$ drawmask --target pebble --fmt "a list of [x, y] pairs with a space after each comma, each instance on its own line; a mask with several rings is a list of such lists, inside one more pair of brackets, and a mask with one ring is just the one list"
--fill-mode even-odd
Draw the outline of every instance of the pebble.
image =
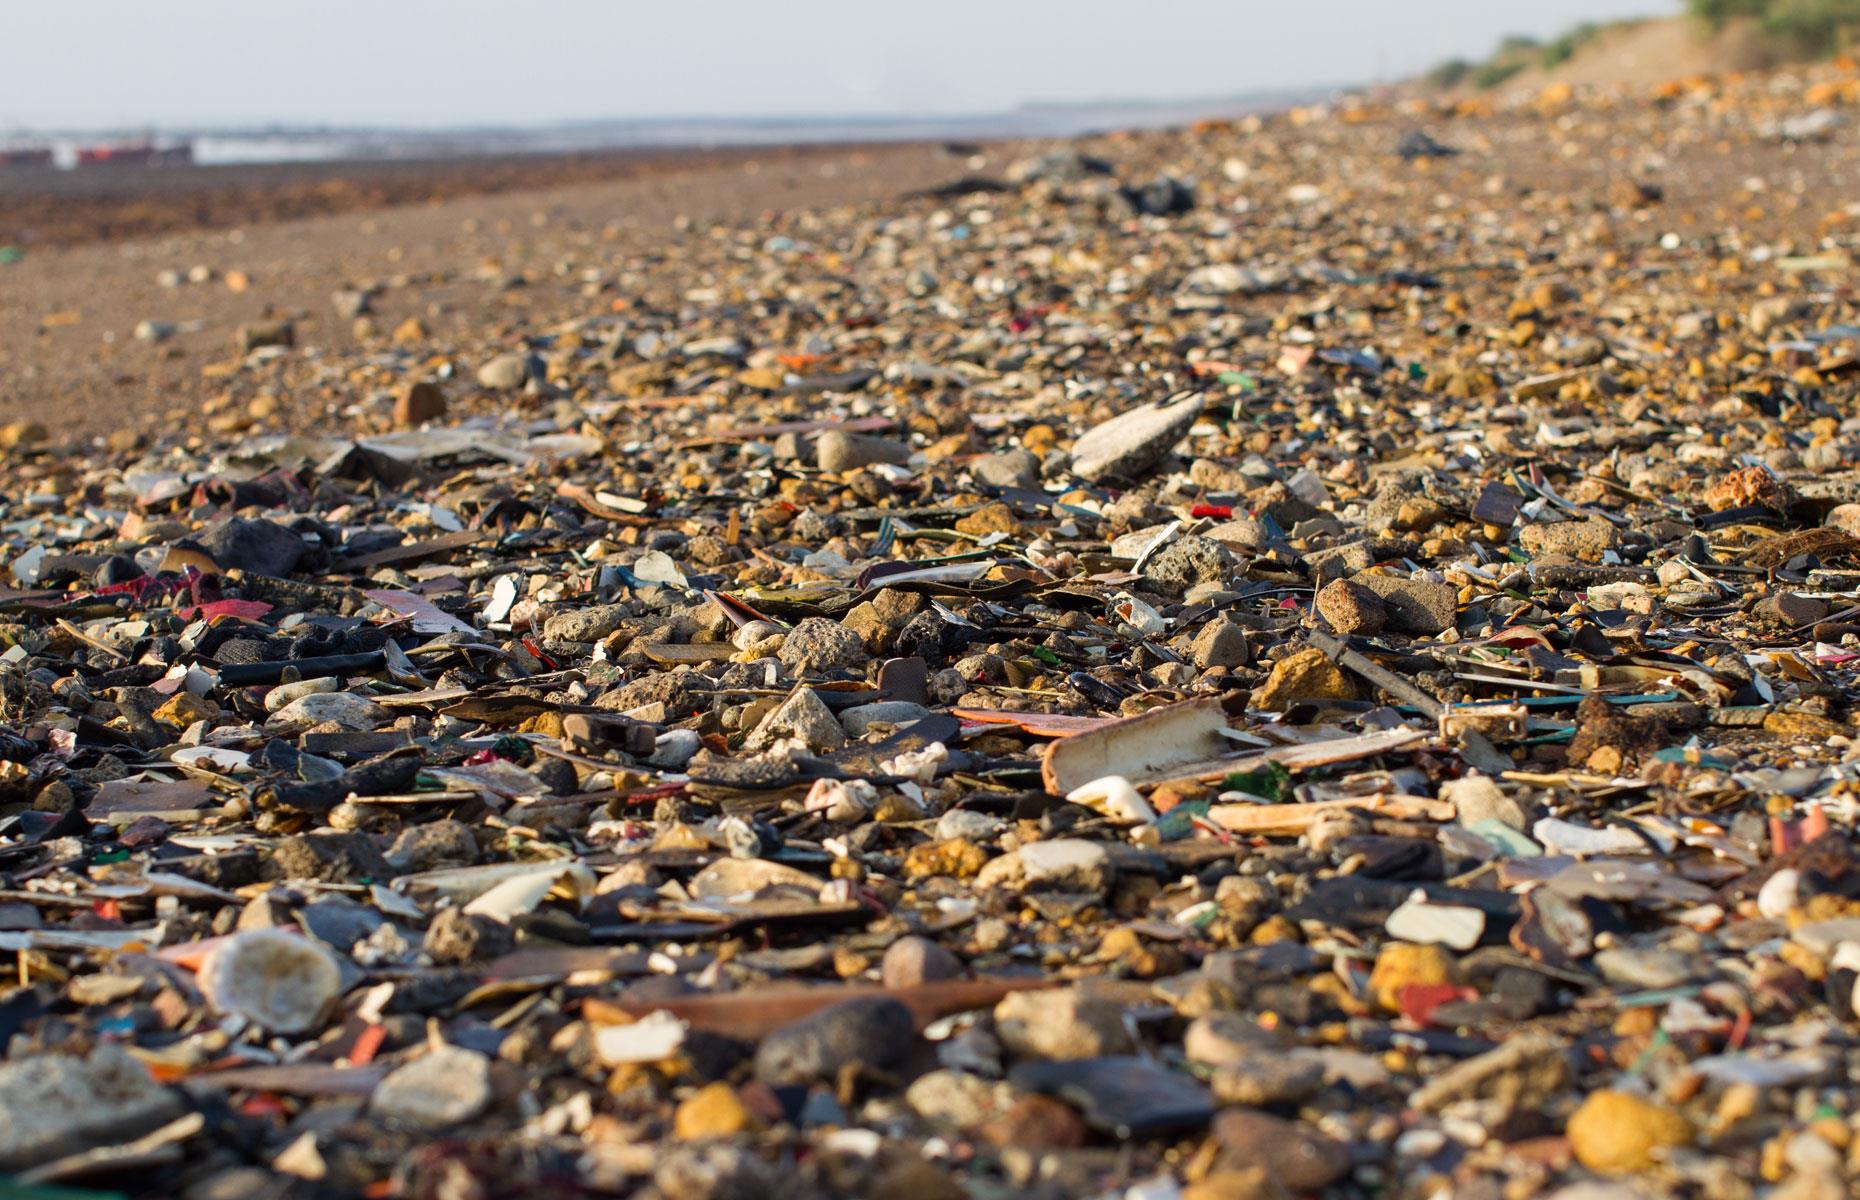
[[1127, 1053], [1134, 1048], [1123, 1024], [1121, 1006], [1076, 987], [1025, 991], [1010, 994], [994, 1007], [994, 1025], [1003, 1044], [1016, 1055], [1059, 1060], [1082, 1060]]
[[527, 382], [529, 375], [528, 357], [520, 353], [508, 353], [494, 357], [486, 362], [478, 369], [476, 377], [479, 385], [488, 391], [505, 392], [517, 390]]
[[821, 434], [816, 446], [816, 461], [819, 469], [830, 474], [842, 474], [881, 464], [905, 464], [911, 456], [909, 445], [890, 439], [832, 430]]
[[489, 1106], [493, 1095], [489, 1059], [483, 1054], [457, 1046], [443, 1045], [434, 1047], [388, 1074], [374, 1091], [369, 1102], [371, 1113], [392, 1125], [434, 1133], [451, 1131], [481, 1115]]
[[911, 1011], [895, 999], [873, 998], [848, 1000], [775, 1031], [763, 1039], [755, 1057], [755, 1077], [771, 1086], [833, 1080], [844, 1067], [855, 1066], [889, 1071], [908, 1055], [916, 1039]]
[[1071, 453], [1073, 474], [1092, 483], [1107, 478], [1136, 478], [1154, 466], [1180, 442], [1201, 413], [1204, 401], [1196, 394], [1179, 400], [1135, 408], [1089, 430], [1074, 443]]
[[1601, 1090], [1590, 1093], [1569, 1119], [1565, 1131], [1576, 1159], [1591, 1170], [1610, 1175], [1628, 1174], [1647, 1170], [1658, 1160], [1662, 1152], [1691, 1144], [1694, 1135], [1691, 1125], [1682, 1115], [1636, 1096], [1616, 1090]]

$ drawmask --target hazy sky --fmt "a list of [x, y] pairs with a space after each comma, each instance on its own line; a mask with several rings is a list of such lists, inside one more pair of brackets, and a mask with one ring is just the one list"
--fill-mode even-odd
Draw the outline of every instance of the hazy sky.
[[429, 125], [675, 115], [956, 113], [998, 110], [1026, 100], [1210, 96], [1299, 84], [1366, 81], [1410, 74], [1448, 56], [1483, 54], [1504, 33], [1557, 34], [1578, 21], [1674, 11], [1677, 0], [1048, 0], [937, 0], [927, 3], [839, 0], [236, 0], [0, 0], [0, 126], [298, 122]]

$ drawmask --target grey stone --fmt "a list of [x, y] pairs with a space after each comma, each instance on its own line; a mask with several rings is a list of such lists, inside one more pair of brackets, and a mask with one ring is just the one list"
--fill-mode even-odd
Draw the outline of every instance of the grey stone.
[[909, 1054], [916, 1037], [911, 1010], [896, 1000], [874, 997], [843, 1001], [765, 1036], [754, 1061], [757, 1079], [774, 1086], [834, 1080], [845, 1066], [856, 1066], [887, 1070], [899, 1064]]
[[1654, 990], [1676, 987], [1693, 979], [1696, 965], [1694, 957], [1676, 950], [1619, 947], [1600, 951], [1594, 956], [1593, 963], [1604, 979], [1612, 983], [1637, 989]]
[[844, 473], [877, 464], [901, 464], [907, 462], [911, 454], [909, 446], [895, 440], [834, 430], [830, 430], [820, 435], [816, 445], [816, 461], [820, 470], [833, 474]]
[[17, 1171], [87, 1149], [134, 1139], [181, 1115], [183, 1107], [177, 1095], [155, 1082], [146, 1067], [114, 1044], [103, 1043], [86, 1058], [57, 1054], [40, 1054], [0, 1066], [0, 1170]]
[[883, 701], [844, 709], [838, 715], [838, 719], [846, 734], [853, 738], [862, 737], [874, 724], [903, 725], [929, 715], [929, 709], [922, 705], [903, 701]]
[[210, 524], [192, 540], [224, 570], [239, 570], [252, 574], [273, 577], [289, 576], [313, 551], [297, 531], [268, 520], [236, 517]]
[[1133, 1048], [1129, 1032], [1124, 1025], [1122, 1008], [1116, 1003], [1080, 987], [1015, 992], [999, 1001], [994, 1010], [995, 1029], [1001, 1041], [1015, 1056], [1062, 1060], [1082, 1060], [1127, 1053]]
[[492, 1098], [489, 1059], [482, 1053], [456, 1046], [439, 1046], [389, 1073], [375, 1090], [370, 1101], [370, 1110], [384, 1121], [401, 1128], [432, 1132], [444, 1131], [472, 1120], [488, 1107]]
[[1218, 667], [1232, 668], [1244, 665], [1250, 658], [1250, 648], [1245, 629], [1223, 615], [1205, 624], [1193, 641], [1191, 651], [1195, 665], [1202, 670]]
[[1114, 876], [1114, 869], [1107, 851], [1099, 844], [1081, 839], [1053, 839], [1033, 842], [1021, 847], [1016, 856], [1026, 882], [1030, 887], [1073, 892], [1102, 893], [1108, 890]]
[[424, 936], [422, 949], [434, 962], [442, 964], [463, 964], [497, 957], [515, 950], [515, 935], [505, 924], [486, 916], [467, 914], [459, 907], [446, 907], [434, 916]]
[[822, 618], [808, 618], [798, 623], [787, 635], [778, 656], [783, 665], [800, 674], [814, 674], [851, 667], [865, 662], [868, 658], [863, 643], [856, 632], [837, 622]]
[[969, 466], [970, 476], [980, 485], [997, 488], [1035, 488], [1039, 482], [1039, 459], [1026, 449], [1015, 449], [979, 458]]
[[615, 604], [592, 606], [554, 614], [544, 621], [542, 629], [543, 640], [561, 642], [597, 642], [623, 627], [632, 616], [631, 606]]
[[914, 935], [900, 938], [887, 948], [880, 965], [881, 983], [888, 988], [912, 987], [923, 983], [961, 978], [965, 972], [961, 959], [931, 939]]
[[787, 739], [800, 740], [810, 751], [823, 752], [840, 749], [846, 742], [846, 733], [825, 703], [812, 688], [798, 688], [778, 706], [767, 714], [744, 742], [744, 749], [754, 752]]
[[477, 380], [481, 387], [491, 391], [512, 391], [522, 387], [528, 379], [528, 359], [523, 353], [507, 353], [493, 358], [481, 366], [477, 373]]
[[1198, 585], [1205, 584], [1223, 585], [1238, 565], [1234, 555], [1221, 543], [1196, 535], [1189, 535], [1175, 540], [1151, 557], [1142, 573], [1146, 583], [1156, 590], [1173, 595], [1179, 595]]
[[1076, 440], [1072, 450], [1072, 472], [1089, 482], [1111, 477], [1135, 478], [1155, 465], [1186, 435], [1203, 409], [1203, 398], [1196, 394], [1175, 402], [1145, 406], [1125, 413], [1093, 428]]

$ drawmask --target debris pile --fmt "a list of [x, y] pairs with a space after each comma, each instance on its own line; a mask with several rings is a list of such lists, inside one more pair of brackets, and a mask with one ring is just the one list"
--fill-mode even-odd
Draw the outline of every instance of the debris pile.
[[1860, 594], [1856, 312], [1842, 222], [1758, 241], [1717, 190], [1678, 171], [1628, 204], [1607, 178], [1522, 190], [1490, 174], [1488, 140], [1553, 130], [1590, 171], [1631, 140], [1621, 171], [1764, 140], [1772, 116], [1677, 94], [1649, 104], [1458, 116], [1434, 135], [1405, 136], [1403, 117], [1308, 113], [1053, 149], [930, 195], [681, 235], [657, 258], [596, 247], [555, 274], [594, 283], [573, 320], [479, 343], [321, 354], [276, 322], [243, 330], [230, 387], [360, 395], [341, 434], [273, 407], [205, 434], [86, 453], [20, 433], [3, 467], [6, 592], [0, 596], [0, 1046], [0, 1165], [26, 1185], [80, 1184], [148, 1195], [611, 1195], [1222, 1198], [1301, 1194], [1842, 1195], [1854, 1155], [1860, 864], [1854, 845]]

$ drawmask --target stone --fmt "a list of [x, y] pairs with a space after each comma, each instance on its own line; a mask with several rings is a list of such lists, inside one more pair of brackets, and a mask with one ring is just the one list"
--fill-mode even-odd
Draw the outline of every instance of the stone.
[[115, 1044], [106, 1041], [85, 1057], [44, 1052], [0, 1065], [0, 1170], [14, 1172], [98, 1146], [112, 1145], [136, 1138], [180, 1116], [185, 1109], [178, 1094], [156, 1083], [146, 1066]]
[[1413, 896], [1395, 909], [1385, 921], [1385, 930], [1390, 936], [1407, 942], [1445, 945], [1462, 952], [1470, 950], [1478, 944], [1485, 928], [1486, 918], [1482, 910], [1468, 906], [1428, 902], [1424, 896]]
[[1253, 695], [1250, 706], [1265, 711], [1283, 711], [1302, 701], [1315, 700], [1352, 700], [1357, 698], [1358, 690], [1352, 679], [1316, 648], [1304, 648], [1276, 662], [1265, 682]]
[[1344, 1145], [1313, 1130], [1301, 1122], [1290, 1121], [1248, 1108], [1229, 1108], [1213, 1119], [1211, 1132], [1220, 1149], [1216, 1169], [1229, 1170], [1262, 1169], [1273, 1183], [1293, 1193], [1317, 1192], [1340, 1179], [1350, 1170], [1350, 1158]]
[[321, 831], [287, 838], [276, 846], [270, 857], [270, 863], [279, 877], [288, 880], [311, 880], [347, 884], [387, 880], [396, 874], [376, 845], [372, 836], [364, 833]]
[[1613, 524], [1597, 517], [1585, 520], [1525, 525], [1519, 534], [1519, 542], [1525, 552], [1535, 558], [1560, 554], [1586, 562], [1600, 562], [1604, 552], [1620, 546], [1620, 534]]
[[665, 1200], [763, 1200], [777, 1194], [778, 1179], [775, 1170], [742, 1145], [715, 1140], [706, 1140], [653, 1156], [653, 1185]]
[[493, 1096], [489, 1060], [483, 1053], [457, 1046], [443, 1045], [431, 1048], [417, 1058], [391, 1071], [374, 1090], [369, 1103], [370, 1112], [393, 1127], [430, 1133], [446, 1132], [473, 1120], [489, 1107]]
[[556, 642], [593, 643], [601, 641], [624, 626], [632, 619], [633, 611], [628, 605], [613, 604], [591, 606], [553, 614], [544, 620], [541, 632], [545, 641]]
[[1084, 1123], [1072, 1107], [1061, 1101], [1042, 1095], [1025, 1095], [1016, 1100], [1007, 1111], [981, 1128], [980, 1133], [983, 1140], [997, 1147], [1036, 1150], [1063, 1150], [1081, 1148], [1089, 1135]]
[[1182, 440], [1202, 412], [1204, 400], [1198, 393], [1172, 403], [1156, 404], [1134, 409], [1095, 427], [1077, 439], [1071, 451], [1073, 474], [1091, 483], [1108, 478], [1136, 479], [1153, 467]]
[[1056, 891], [1101, 894], [1108, 890], [1114, 876], [1114, 870], [1107, 851], [1099, 843], [1078, 839], [1053, 839], [1034, 842], [1020, 848], [1015, 857], [1027, 887]]
[[1752, 610], [1753, 617], [1766, 624], [1787, 630], [1813, 624], [1826, 619], [1831, 609], [1825, 601], [1795, 593], [1783, 592], [1766, 597], [1758, 602]]
[[1377, 957], [1369, 979], [1369, 991], [1379, 1006], [1390, 1012], [1400, 1012], [1400, 993], [1406, 987], [1461, 983], [1461, 974], [1457, 963], [1449, 953], [1438, 945], [1422, 945], [1396, 942], [1385, 945]]
[[1663, 1151], [1692, 1144], [1694, 1133], [1690, 1122], [1681, 1114], [1632, 1094], [1613, 1090], [1600, 1090], [1589, 1095], [1568, 1121], [1565, 1131], [1576, 1159], [1591, 1170], [1612, 1175], [1640, 1172], [1654, 1165]]
[[514, 391], [523, 386], [528, 379], [529, 371], [527, 356], [521, 353], [508, 353], [492, 358], [480, 367], [476, 376], [478, 384], [488, 391], [499, 392]]
[[1150, 558], [1143, 571], [1144, 581], [1154, 590], [1178, 596], [1198, 585], [1225, 585], [1237, 565], [1234, 555], [1221, 543], [1205, 537], [1191, 535], [1178, 538]]
[[905, 1103], [923, 1119], [951, 1128], [965, 1130], [975, 1128], [1006, 1105], [1002, 1086], [967, 1072], [943, 1069], [928, 1072], [914, 1080], [904, 1092]]
[[463, 822], [446, 818], [405, 828], [399, 833], [385, 855], [386, 861], [404, 873], [416, 873], [447, 866], [461, 866], [475, 863], [479, 855], [479, 847], [470, 827]]
[[1387, 613], [1381, 598], [1374, 590], [1357, 581], [1345, 579], [1334, 579], [1318, 591], [1315, 600], [1316, 610], [1335, 633], [1345, 636], [1371, 636], [1381, 631], [1387, 619]]
[[1615, 947], [1595, 953], [1593, 964], [1607, 982], [1639, 990], [1661, 990], [1678, 987], [1692, 980], [1697, 973], [1697, 957], [1677, 950], [1628, 947]]
[[828, 752], [842, 748], [846, 743], [846, 734], [830, 709], [812, 688], [796, 688], [781, 704], [768, 713], [744, 741], [743, 748], [754, 753], [780, 742], [793, 741], [814, 752]]
[[462, 964], [486, 960], [511, 952], [516, 946], [515, 936], [507, 925], [487, 916], [468, 914], [458, 907], [448, 907], [440, 910], [430, 923], [423, 940], [422, 949], [434, 962], [442, 964]]
[[1028, 450], [1016, 448], [1001, 453], [980, 457], [969, 465], [970, 475], [978, 485], [1000, 489], [1030, 489], [1038, 487], [1040, 460]]
[[447, 402], [443, 391], [438, 384], [428, 381], [420, 381], [408, 385], [396, 398], [393, 414], [393, 422], [399, 428], [414, 428], [443, 418], [447, 411]]
[[1303, 1102], [1322, 1088], [1325, 1074], [1322, 1061], [1311, 1055], [1284, 1047], [1280, 1039], [1250, 1019], [1235, 1013], [1217, 1011], [1195, 1018], [1184, 1035], [1183, 1050], [1188, 1061], [1212, 1069], [1208, 1080], [1217, 1098], [1226, 1103], [1260, 1107]]
[[915, 1043], [915, 1025], [910, 1009], [896, 1000], [876, 997], [843, 1001], [765, 1036], [755, 1058], [755, 1077], [773, 1086], [835, 1080], [843, 1068], [855, 1067], [886, 1071], [903, 1061]]
[[1454, 805], [1458, 824], [1469, 827], [1487, 820], [1495, 820], [1521, 832], [1529, 827], [1529, 817], [1517, 800], [1506, 794], [1497, 781], [1488, 776], [1475, 774], [1443, 782], [1438, 789], [1439, 798]]
[[911, 452], [909, 445], [891, 439], [836, 430], [829, 430], [821, 434], [816, 445], [816, 463], [821, 471], [831, 474], [841, 474], [880, 464], [900, 465], [908, 462]]
[[1206, 623], [1195, 637], [1189, 652], [1197, 669], [1206, 670], [1217, 667], [1229, 669], [1246, 665], [1251, 656], [1251, 649], [1245, 628], [1223, 615]]
[[996, 1032], [1004, 1046], [1017, 1056], [1061, 1060], [1079, 1060], [1129, 1053], [1133, 1048], [1120, 1006], [1085, 989], [1074, 987], [1015, 992], [1002, 999], [993, 1010]]
[[284, 1034], [302, 1033], [315, 1027], [342, 989], [341, 969], [334, 955], [318, 941], [273, 929], [252, 929], [233, 935], [210, 951], [197, 973], [197, 983], [210, 1004], [219, 1012], [242, 1017], [269, 1031]]
[[841, 710], [836, 716], [847, 737], [860, 738], [877, 725], [902, 726], [930, 715], [930, 710], [923, 705], [902, 701], [883, 701], [875, 703], [855, 706]]
[[303, 537], [285, 526], [263, 519], [234, 517], [212, 523], [193, 537], [192, 542], [224, 571], [239, 570], [251, 574], [281, 578], [289, 575], [305, 561], [311, 552]]
[[352, 692], [322, 692], [302, 696], [270, 716], [267, 725], [278, 730], [300, 730], [333, 723], [345, 730], [360, 732], [370, 731], [388, 723], [392, 719], [387, 709], [366, 697]]
[[239, 327], [237, 335], [238, 346], [242, 353], [249, 353], [257, 349], [272, 347], [288, 348], [295, 345], [295, 327], [290, 321], [265, 321], [245, 324]]
[[1204, 1129], [1216, 1110], [1213, 1098], [1206, 1088], [1189, 1076], [1142, 1056], [1111, 1056], [1078, 1060], [1021, 1063], [1010, 1074], [1010, 1083], [1025, 1090], [1055, 1095], [1078, 1109], [1088, 1124], [1121, 1139], [1146, 1137]]
[[701, 1087], [679, 1103], [674, 1114], [674, 1136], [683, 1141], [730, 1137], [753, 1129], [757, 1121], [732, 1087], [721, 1080]]
[[1432, 1078], [1411, 1096], [1410, 1106], [1420, 1112], [1437, 1112], [1457, 1102], [1474, 1098], [1495, 1101], [1503, 1112], [1546, 1103], [1569, 1081], [1570, 1071], [1566, 1054], [1556, 1040], [1539, 1035], [1528, 1035], [1508, 1041], [1492, 1050], [1453, 1065]]
[[856, 632], [837, 622], [822, 618], [808, 618], [799, 622], [787, 635], [778, 656], [782, 664], [795, 673], [804, 675], [817, 674], [853, 667], [868, 661], [864, 645]]
[[888, 989], [914, 987], [921, 984], [961, 978], [966, 973], [961, 960], [936, 942], [922, 936], [906, 936], [888, 946], [880, 964], [881, 984]]
[[1375, 593], [1382, 602], [1387, 627], [1397, 632], [1426, 636], [1438, 634], [1454, 627], [1458, 603], [1458, 591], [1450, 584], [1369, 572], [1355, 576], [1352, 581]]

